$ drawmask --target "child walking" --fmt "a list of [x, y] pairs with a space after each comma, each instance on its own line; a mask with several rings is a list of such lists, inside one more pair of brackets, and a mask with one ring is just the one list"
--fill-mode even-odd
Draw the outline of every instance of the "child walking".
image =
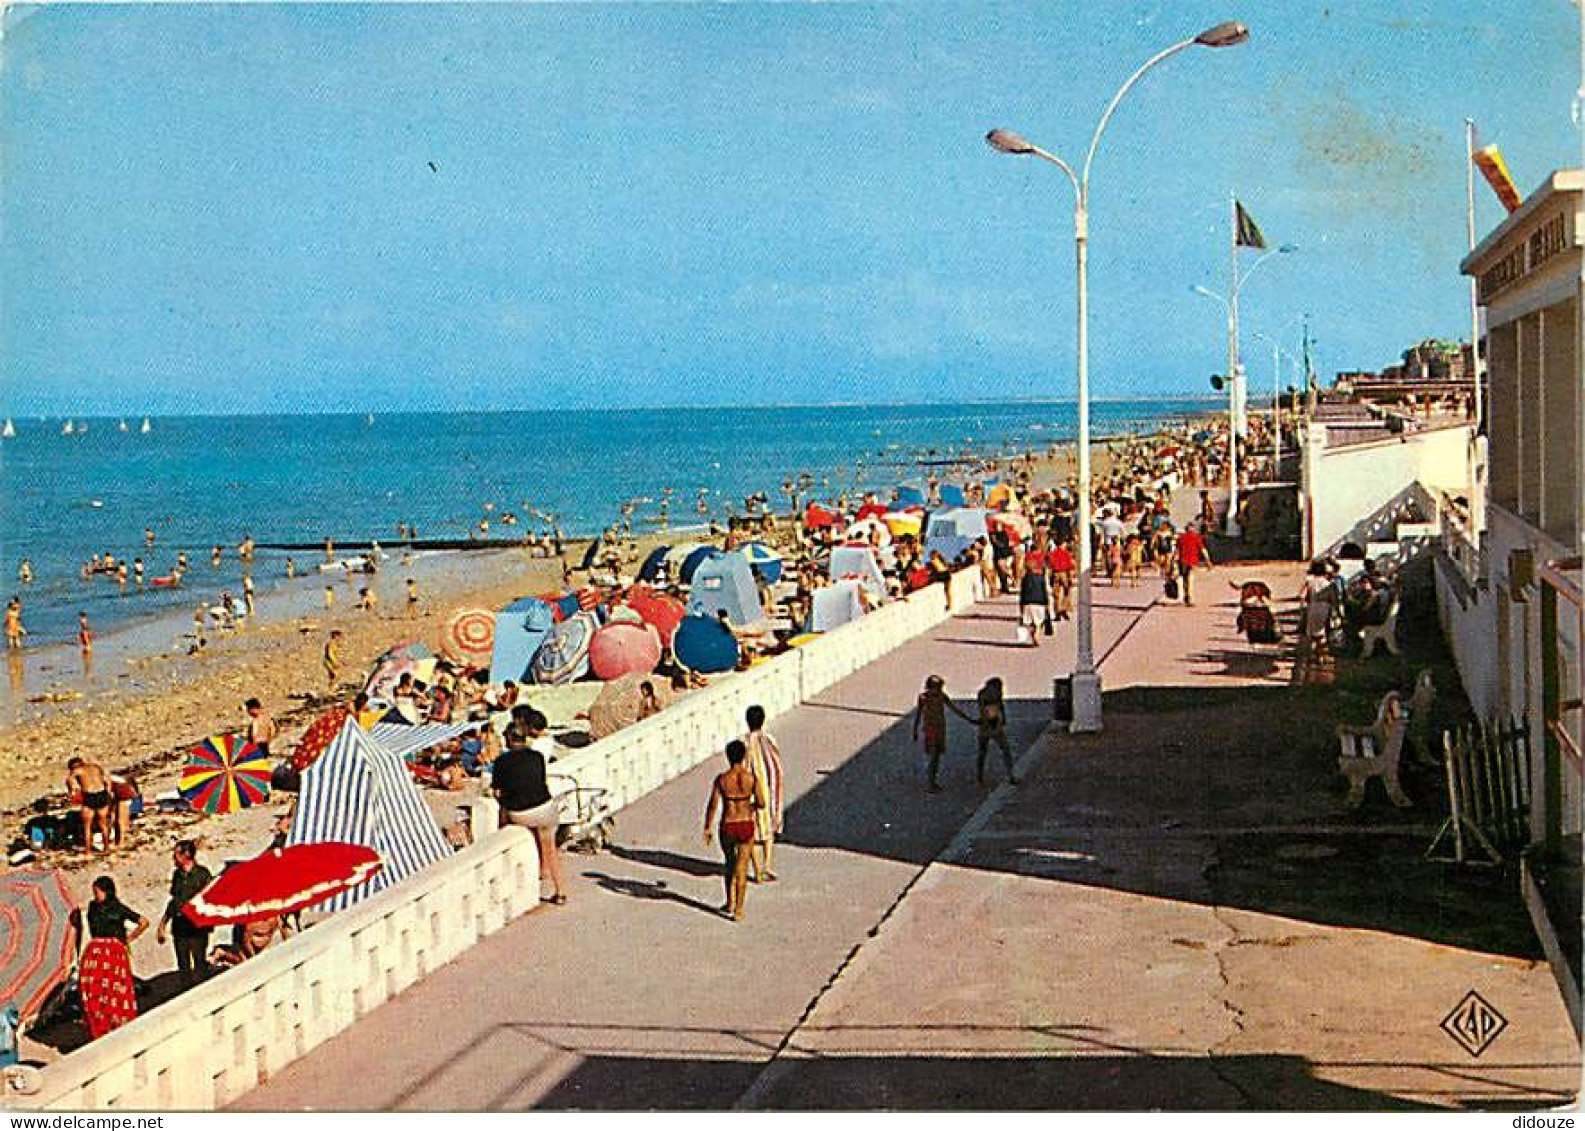
[[940, 792], [939, 775], [940, 762], [946, 748], [946, 712], [950, 710], [966, 721], [975, 722], [947, 698], [944, 688], [944, 679], [938, 675], [931, 675], [926, 680], [923, 690], [918, 698], [913, 723], [913, 740], [918, 741], [923, 727], [928, 774], [928, 788], [930, 792]]
[[976, 776], [977, 783], [983, 786], [985, 766], [990, 745], [994, 743], [1000, 747], [1008, 782], [1016, 786], [1020, 782], [1015, 773], [1007, 734], [1003, 682], [999, 677], [990, 677], [978, 692], [977, 747]]

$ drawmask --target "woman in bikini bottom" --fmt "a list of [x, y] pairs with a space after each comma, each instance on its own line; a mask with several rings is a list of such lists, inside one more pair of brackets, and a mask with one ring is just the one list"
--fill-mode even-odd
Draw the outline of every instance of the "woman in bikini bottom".
[[704, 840], [709, 844], [719, 808], [721, 820], [719, 830], [724, 862], [723, 875], [726, 901], [721, 910], [735, 920], [743, 919], [749, 857], [755, 833], [754, 810], [758, 803], [753, 776], [744, 764], [747, 752], [745, 743], [735, 739], [725, 748], [729, 767], [714, 780], [704, 822]]

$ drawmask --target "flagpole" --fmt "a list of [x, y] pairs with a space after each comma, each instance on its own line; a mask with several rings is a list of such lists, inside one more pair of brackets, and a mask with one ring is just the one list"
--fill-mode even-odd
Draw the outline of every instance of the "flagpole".
[[1231, 279], [1228, 308], [1228, 353], [1227, 380], [1229, 391], [1229, 497], [1225, 528], [1227, 537], [1236, 538], [1242, 536], [1237, 516], [1239, 498], [1238, 469], [1238, 385], [1237, 369], [1238, 361], [1238, 224], [1236, 196], [1230, 192], [1230, 271]]

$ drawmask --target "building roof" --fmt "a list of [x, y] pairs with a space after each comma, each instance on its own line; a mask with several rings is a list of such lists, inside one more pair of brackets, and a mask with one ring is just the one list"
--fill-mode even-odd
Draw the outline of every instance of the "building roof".
[[1475, 264], [1485, 258], [1515, 230], [1527, 222], [1544, 203], [1559, 193], [1585, 191], [1585, 173], [1580, 169], [1561, 169], [1555, 171], [1533, 192], [1527, 197], [1522, 205], [1484, 238], [1460, 263], [1460, 271], [1464, 274], [1475, 274]]

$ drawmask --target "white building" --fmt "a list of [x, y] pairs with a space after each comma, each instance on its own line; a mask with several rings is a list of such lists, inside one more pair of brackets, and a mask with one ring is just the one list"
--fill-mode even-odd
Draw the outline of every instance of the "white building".
[[1484, 532], [1452, 508], [1443, 511], [1443, 536], [1436, 566], [1441, 619], [1475, 710], [1486, 718], [1514, 717], [1528, 722], [1531, 739], [1531, 848], [1525, 859], [1526, 897], [1573, 1014], [1579, 1025], [1580, 856], [1582, 779], [1582, 617], [1580, 557], [1585, 481], [1581, 468], [1585, 382], [1581, 343], [1583, 177], [1579, 169], [1557, 172], [1467, 256], [1461, 270], [1476, 279], [1486, 324], [1488, 461]]

